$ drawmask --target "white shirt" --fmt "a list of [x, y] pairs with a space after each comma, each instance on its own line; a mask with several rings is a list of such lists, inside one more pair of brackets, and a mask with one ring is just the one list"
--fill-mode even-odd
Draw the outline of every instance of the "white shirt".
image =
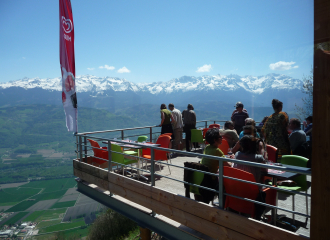
[[176, 123], [173, 127], [175, 128], [173, 129], [182, 128], [183, 126], [182, 115], [180, 111], [181, 110], [176, 109], [173, 109], [172, 114], [172, 115]]

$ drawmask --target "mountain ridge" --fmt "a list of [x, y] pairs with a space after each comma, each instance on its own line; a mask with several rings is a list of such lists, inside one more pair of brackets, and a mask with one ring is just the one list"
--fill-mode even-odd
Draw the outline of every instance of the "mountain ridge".
[[[91, 93], [106, 91], [131, 91], [137, 93], [142, 92], [146, 92], [157, 95], [163, 93], [168, 94], [176, 92], [203, 91], [221, 90], [224, 91], [235, 91], [241, 88], [253, 94], [261, 94], [267, 89], [301, 89], [302, 85], [302, 81], [285, 75], [271, 73], [263, 76], [250, 76], [252, 75], [240, 76], [235, 74], [227, 75], [204, 75], [199, 77], [189, 76], [183, 76], [179, 78], [174, 78], [165, 82], [141, 83], [132, 83], [123, 78], [109, 77], [98, 77], [91, 75], [76, 76], [76, 82], [77, 92], [93, 92]], [[37, 78], [26, 78], [25, 78], [0, 84], [0, 89], [6, 89], [12, 87], [20, 87], [26, 89], [36, 88], [38, 87], [50, 91], [62, 91], [61, 78], [47, 78], [43, 79]]]

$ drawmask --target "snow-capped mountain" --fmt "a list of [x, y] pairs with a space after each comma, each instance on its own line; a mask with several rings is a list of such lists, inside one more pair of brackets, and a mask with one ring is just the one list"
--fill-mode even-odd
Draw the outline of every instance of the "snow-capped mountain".
[[[240, 88], [255, 94], [261, 94], [267, 89], [287, 89], [300, 89], [302, 85], [301, 80], [292, 78], [285, 75], [273, 74], [267, 74], [269, 75], [256, 77], [252, 76], [246, 76], [242, 77], [237, 75], [230, 75], [226, 76], [222, 75], [196, 77], [184, 76], [180, 78], [173, 79], [167, 82], [141, 83], [134, 84], [124, 79], [109, 77], [99, 77], [88, 75], [76, 77], [76, 84], [77, 92], [99, 92], [111, 90], [116, 91], [120, 91], [147, 92], [153, 94], [182, 92], [197, 91], [211, 91], [215, 90], [230, 91], [234, 91]], [[23, 78], [23, 79], [0, 84], [0, 88], [4, 89], [12, 87], [20, 87], [26, 89], [37, 88], [41, 88], [45, 90], [58, 91], [62, 91], [61, 78], [46, 79], [32, 78]]]
[[[281, 100], [287, 108], [293, 109], [295, 104], [301, 102], [302, 94], [301, 90], [302, 86], [302, 81], [285, 75], [275, 74], [269, 74], [264, 76], [246, 76], [230, 75], [226, 76], [222, 75], [194, 77], [192, 76], [185, 76], [165, 82], [141, 83], [136, 84], [123, 79], [111, 77], [98, 77], [89, 75], [77, 76], [75, 80], [78, 100], [78, 106], [108, 109], [110, 112], [119, 111], [124, 108], [145, 104], [158, 105], [171, 102], [177, 105], [186, 106], [187, 103], [191, 103], [202, 108], [214, 108], [214, 104], [204, 105], [210, 102], [215, 102], [219, 109], [226, 105], [231, 108], [238, 101], [242, 101], [246, 106], [261, 107], [271, 107], [271, 99], [276, 98]], [[25, 78], [18, 80], [5, 83], [0, 83], [0, 107], [2, 106], [40, 103], [45, 104], [61, 104], [61, 93], [62, 89], [61, 78], [48, 78], [44, 79], [34, 78]]]

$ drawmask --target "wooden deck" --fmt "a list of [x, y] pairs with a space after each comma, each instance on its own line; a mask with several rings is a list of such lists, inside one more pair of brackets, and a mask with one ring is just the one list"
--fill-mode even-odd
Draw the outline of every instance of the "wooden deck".
[[[90, 183], [92, 183], [112, 193], [149, 209], [157, 213], [215, 239], [306, 239], [299, 234], [309, 236], [309, 220], [306, 228], [300, 227], [296, 233], [292, 232], [270, 225], [227, 211], [221, 210], [214, 206], [197, 202], [193, 200], [184, 197], [184, 187], [183, 183], [162, 177], [156, 179], [154, 187], [141, 179], [140, 181], [111, 172], [110, 174], [105, 170], [91, 165], [74, 160], [74, 175]], [[183, 168], [171, 167], [171, 176], [169, 173], [168, 167], [163, 165], [159, 170], [158, 163], [155, 168], [157, 172], [156, 173], [183, 181]], [[172, 164], [182, 166], [187, 161], [200, 161], [200, 158], [182, 157], [177, 157], [172, 159]], [[291, 197], [279, 194], [279, 206], [286, 208], [291, 209]], [[296, 196], [296, 210], [305, 213], [305, 198]], [[306, 219], [296, 215], [296, 225], [301, 225]], [[292, 214], [285, 213], [290, 219]]]

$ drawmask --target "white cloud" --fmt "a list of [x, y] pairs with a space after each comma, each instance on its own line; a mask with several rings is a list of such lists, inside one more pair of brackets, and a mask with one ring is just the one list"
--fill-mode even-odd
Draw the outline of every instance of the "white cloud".
[[87, 68], [89, 70], [91, 70], [89, 71], [96, 69], [94, 68]]
[[280, 62], [273, 63], [269, 65], [270, 69], [273, 70], [289, 70], [294, 68], [298, 68], [299, 67], [298, 65], [292, 66], [296, 63], [294, 62], [290, 62], [278, 61]]
[[212, 70], [211, 64], [209, 65], [206, 64], [204, 65], [203, 66], [198, 68], [196, 72], [210, 72], [211, 68]]
[[26, 59], [26, 57], [22, 57], [22, 59]]
[[121, 73], [130, 73], [131, 71], [124, 66], [124, 67], [121, 68], [116, 72]]
[[103, 65], [105, 66], [101, 66], [98, 68], [103, 69], [103, 68], [109, 70], [113, 70], [116, 68], [113, 66]]

